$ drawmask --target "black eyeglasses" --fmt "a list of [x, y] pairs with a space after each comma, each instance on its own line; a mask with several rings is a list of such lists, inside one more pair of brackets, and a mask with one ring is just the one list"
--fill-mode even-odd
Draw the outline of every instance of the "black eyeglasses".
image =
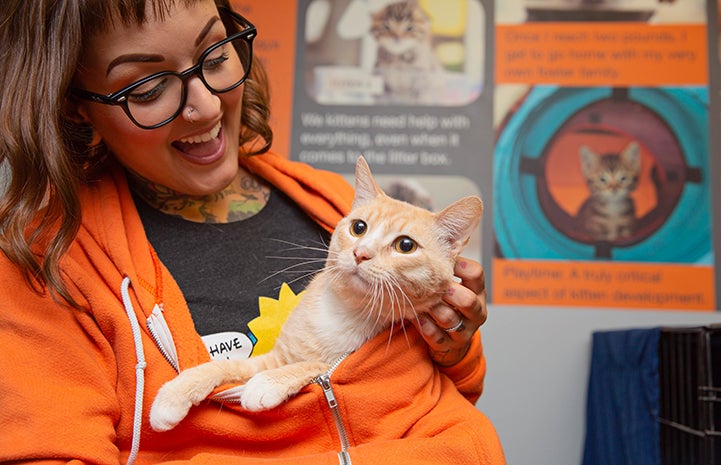
[[256, 27], [240, 15], [227, 9], [223, 9], [241, 30], [212, 45], [203, 52], [195, 65], [181, 72], [163, 71], [148, 76], [108, 95], [99, 94], [76, 88], [71, 89], [72, 93], [78, 97], [98, 103], [110, 105], [119, 105], [136, 125], [144, 129], [154, 129], [169, 123], [179, 115], [186, 104], [187, 92], [186, 84], [188, 79], [197, 75], [209, 91], [217, 94], [231, 91], [243, 83], [249, 74], [252, 62], [252, 43], [257, 34]]

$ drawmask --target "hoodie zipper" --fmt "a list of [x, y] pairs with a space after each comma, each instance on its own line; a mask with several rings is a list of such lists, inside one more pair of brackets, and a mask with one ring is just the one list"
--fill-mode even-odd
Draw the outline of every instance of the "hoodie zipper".
[[[331, 412], [338, 434], [341, 447], [341, 451], [338, 454], [340, 465], [352, 465], [348, 450], [350, 447], [350, 443], [347, 430], [344, 423], [330, 378], [333, 373], [338, 367], [351, 353], [346, 353], [337, 359], [330, 367], [327, 372], [312, 379], [310, 382], [317, 384], [322, 388], [325, 398]], [[216, 394], [211, 398], [224, 403], [240, 403], [242, 395], [242, 385]], [[162, 344], [158, 343], [156, 337], [151, 328], [151, 334], [160, 348], [161, 351], [165, 356], [167, 352], [163, 348]], [[169, 362], [175, 366], [170, 356], [166, 356]], [[149, 330], [152, 325], [149, 318], [148, 322]]]
[[[146, 325], [153, 340], [163, 356], [174, 369], [177, 373], [180, 371], [174, 344], [171, 333], [163, 315], [163, 308], [162, 304], [156, 304], [150, 316], [146, 321]], [[171, 349], [173, 354], [170, 353]]]
[[346, 353], [336, 360], [331, 366], [327, 372], [312, 379], [311, 382], [319, 384], [322, 389], [334, 420], [335, 425], [339, 436], [341, 450], [338, 455], [339, 459], [341, 465], [351, 465], [351, 460], [347, 450], [351, 447], [348, 435], [331, 382], [331, 376], [343, 360], [350, 354]]

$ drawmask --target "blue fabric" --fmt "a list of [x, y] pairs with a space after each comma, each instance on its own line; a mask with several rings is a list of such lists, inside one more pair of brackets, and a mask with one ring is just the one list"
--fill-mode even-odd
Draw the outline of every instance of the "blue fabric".
[[658, 416], [659, 405], [658, 347], [660, 335], [660, 328], [596, 332], [593, 335], [593, 347], [587, 401], [586, 436], [583, 460], [583, 465], [660, 465], [660, 448]]

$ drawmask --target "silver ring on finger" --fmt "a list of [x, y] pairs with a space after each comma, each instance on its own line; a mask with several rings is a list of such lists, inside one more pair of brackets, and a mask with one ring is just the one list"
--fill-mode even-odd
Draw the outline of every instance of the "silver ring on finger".
[[457, 332], [461, 330], [463, 326], [463, 319], [459, 319], [458, 323], [453, 326], [454, 327], [448, 328], [440, 328], [442, 329], [447, 333]]

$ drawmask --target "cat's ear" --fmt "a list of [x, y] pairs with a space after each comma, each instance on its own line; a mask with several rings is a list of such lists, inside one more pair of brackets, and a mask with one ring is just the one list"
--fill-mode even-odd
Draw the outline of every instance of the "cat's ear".
[[480, 222], [483, 211], [483, 205], [481, 199], [476, 196], [471, 196], [460, 199], [436, 214], [435, 223], [440, 230], [441, 237], [449, 244], [453, 256], [457, 256], [463, 249], [467, 243], [472, 233], [476, 228]]
[[380, 195], [384, 195], [383, 192], [373, 179], [369, 166], [363, 157], [360, 155], [356, 162], [355, 179], [355, 194], [353, 204], [353, 208], [356, 208], [366, 203], [375, 199]]
[[579, 150], [582, 172], [586, 174], [592, 173], [598, 169], [600, 161], [600, 157], [592, 150], [586, 145], [582, 145]]
[[620, 155], [623, 164], [631, 170], [636, 171], [640, 170], [641, 161], [640, 154], [640, 146], [636, 141], [632, 141], [623, 149]]

